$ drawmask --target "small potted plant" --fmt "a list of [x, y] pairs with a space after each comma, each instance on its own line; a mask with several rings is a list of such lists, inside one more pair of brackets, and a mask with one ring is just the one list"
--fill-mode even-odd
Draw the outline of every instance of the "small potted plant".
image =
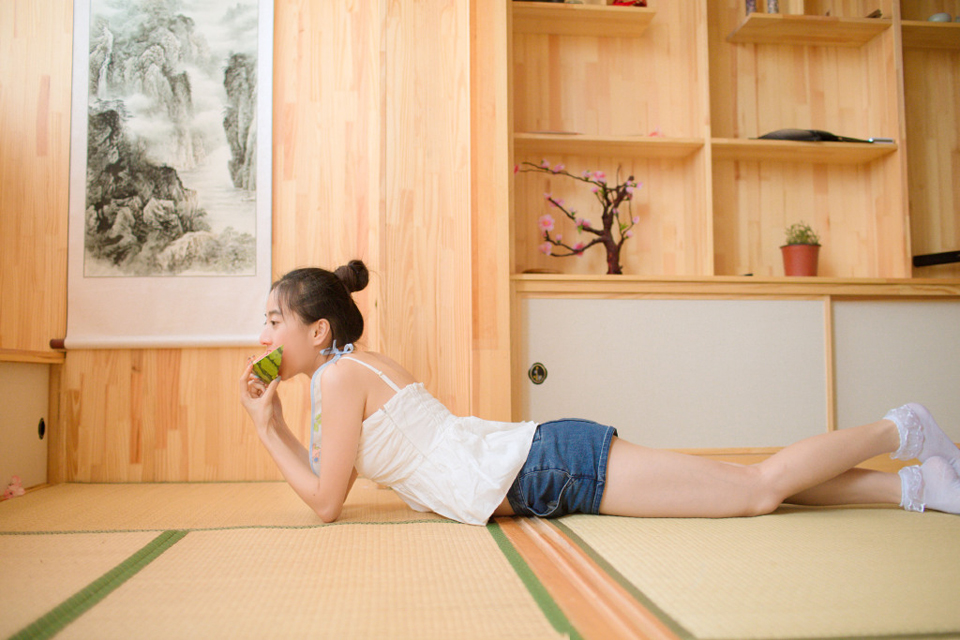
[[818, 236], [809, 225], [801, 221], [791, 225], [786, 230], [786, 242], [781, 248], [784, 266], [785, 276], [816, 276], [820, 243]]

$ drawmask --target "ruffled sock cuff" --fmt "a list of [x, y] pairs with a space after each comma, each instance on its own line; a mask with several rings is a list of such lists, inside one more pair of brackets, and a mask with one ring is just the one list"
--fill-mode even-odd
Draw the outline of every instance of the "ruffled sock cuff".
[[925, 504], [922, 500], [923, 492], [923, 480], [919, 466], [910, 466], [902, 468], [898, 473], [901, 481], [901, 497], [900, 506], [909, 511], [923, 512], [925, 508]]

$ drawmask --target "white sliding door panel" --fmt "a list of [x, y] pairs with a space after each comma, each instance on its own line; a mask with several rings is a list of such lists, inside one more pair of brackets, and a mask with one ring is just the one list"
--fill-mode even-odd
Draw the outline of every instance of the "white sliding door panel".
[[941, 426], [955, 442], [960, 442], [960, 301], [839, 301], [834, 303], [834, 321], [838, 426], [842, 428], [874, 421], [882, 417], [888, 409], [913, 401], [921, 402], [930, 409]]
[[7, 487], [13, 475], [19, 476], [25, 488], [45, 483], [47, 479], [47, 439], [40, 439], [39, 424], [41, 419], [47, 420], [50, 366], [41, 364], [1, 362], [0, 367], [0, 494]]
[[[824, 302], [804, 300], [634, 300], [530, 299], [521, 301], [522, 332], [517, 376], [523, 419], [540, 421], [568, 417], [586, 418], [615, 426], [623, 438], [648, 446], [676, 448], [706, 448], [780, 446], [826, 430], [826, 376], [824, 334]], [[534, 362], [543, 363], [548, 375], [542, 385], [535, 385], [526, 374]]]

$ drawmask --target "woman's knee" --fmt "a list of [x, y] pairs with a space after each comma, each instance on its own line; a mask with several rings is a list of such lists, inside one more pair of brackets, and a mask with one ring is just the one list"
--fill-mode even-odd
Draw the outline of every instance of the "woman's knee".
[[763, 466], [757, 465], [749, 468], [752, 475], [746, 515], [755, 516], [763, 516], [774, 512], [783, 503], [785, 496], [777, 487], [776, 478], [771, 476], [771, 471]]
[[773, 512], [782, 504], [784, 497], [776, 487], [775, 479], [770, 477], [769, 471], [761, 466], [756, 465], [744, 468], [748, 478], [747, 489], [745, 493], [744, 516], [754, 516], [765, 515]]

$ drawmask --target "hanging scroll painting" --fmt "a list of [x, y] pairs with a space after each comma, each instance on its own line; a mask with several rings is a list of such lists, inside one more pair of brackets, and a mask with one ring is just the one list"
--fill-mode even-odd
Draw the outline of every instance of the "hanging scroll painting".
[[255, 344], [271, 273], [272, 2], [253, 0], [77, 0], [74, 10], [74, 59], [70, 198], [67, 348], [234, 346]]

